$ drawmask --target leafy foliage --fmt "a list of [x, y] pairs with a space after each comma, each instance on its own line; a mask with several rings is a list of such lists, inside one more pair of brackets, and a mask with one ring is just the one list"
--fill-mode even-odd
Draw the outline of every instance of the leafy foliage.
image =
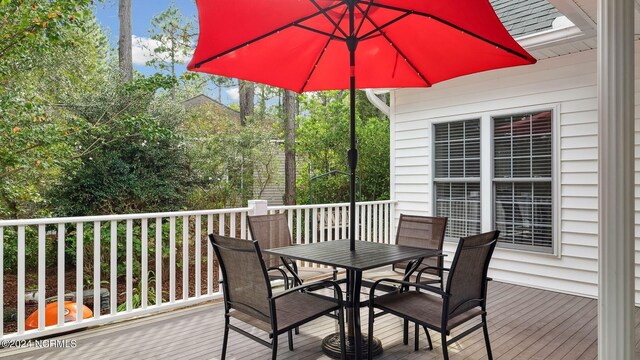
[[[299, 201], [311, 200], [315, 203], [345, 202], [349, 200], [349, 177], [340, 174], [322, 177], [314, 181], [310, 189], [310, 178], [336, 171], [343, 173], [349, 172], [346, 154], [349, 148], [349, 106], [348, 91], [329, 91], [302, 95], [300, 99], [303, 114], [299, 119], [296, 149], [299, 163], [302, 162], [302, 170], [298, 173], [297, 186]], [[358, 142], [359, 158], [357, 171], [361, 192], [359, 201], [383, 199], [389, 197], [389, 123], [386, 118], [374, 117], [366, 118], [362, 115], [378, 114], [377, 110], [371, 108], [370, 104], [360, 101], [356, 114], [356, 130]]]

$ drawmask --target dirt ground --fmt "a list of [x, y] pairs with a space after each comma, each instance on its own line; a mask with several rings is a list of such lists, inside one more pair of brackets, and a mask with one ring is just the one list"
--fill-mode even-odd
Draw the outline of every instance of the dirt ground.
[[[4, 293], [3, 304], [6, 314], [17, 308], [17, 274], [4, 272]], [[45, 287], [47, 298], [57, 296], [58, 277], [56, 268], [51, 268], [46, 271]], [[65, 294], [74, 293], [76, 286], [76, 275], [75, 266], [65, 270]], [[122, 275], [117, 281], [117, 304], [123, 304], [126, 300], [126, 278]], [[182, 268], [176, 267], [176, 288], [175, 292], [176, 300], [182, 299], [183, 293]], [[168, 301], [170, 284], [169, 271], [167, 267], [163, 265], [163, 301]], [[191, 264], [189, 270], [189, 296], [195, 296], [195, 265]], [[201, 294], [206, 294], [207, 288], [207, 267], [206, 262], [201, 264]], [[25, 290], [37, 289], [37, 273], [28, 273]], [[16, 331], [17, 327], [16, 320], [11, 321], [5, 314], [4, 333], [9, 334]], [[25, 318], [38, 309], [37, 301], [26, 301], [25, 306]], [[101, 288], [107, 288], [110, 292], [109, 274], [101, 274]], [[214, 262], [213, 284], [215, 292], [218, 287], [218, 266]], [[133, 287], [135, 294], [139, 285], [138, 281], [134, 279]], [[85, 283], [84, 290], [92, 290], [94, 285]], [[155, 291], [155, 281], [151, 279], [148, 286]], [[93, 302], [83, 304], [93, 310]], [[93, 272], [90, 268], [90, 272], [85, 270], [85, 274], [92, 276]], [[109, 313], [109, 309], [102, 309], [101, 314]], [[155, 269], [155, 264], [149, 264], [149, 269]]]

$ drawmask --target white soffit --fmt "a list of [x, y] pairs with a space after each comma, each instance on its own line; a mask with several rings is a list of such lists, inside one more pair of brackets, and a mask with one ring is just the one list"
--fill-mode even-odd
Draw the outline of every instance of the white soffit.
[[521, 37], [516, 39], [530, 54], [538, 59], [560, 56], [596, 48], [596, 25], [589, 14], [584, 11], [583, 8], [571, 0], [548, 0], [563, 16], [559, 17], [554, 20], [552, 29]]

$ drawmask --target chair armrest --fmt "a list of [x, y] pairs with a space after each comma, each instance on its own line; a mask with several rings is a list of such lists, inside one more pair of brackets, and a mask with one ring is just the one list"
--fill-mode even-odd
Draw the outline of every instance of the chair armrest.
[[428, 265], [426, 266], [418, 272], [416, 276], [417, 282], [420, 282], [420, 279], [424, 272], [429, 269], [436, 269], [444, 271], [450, 271], [450, 268], [441, 267], [437, 266], [432, 266]]
[[313, 288], [325, 288], [331, 286], [333, 286], [336, 296], [337, 294], [339, 304], [342, 304], [343, 300], [343, 296], [342, 291], [340, 287], [337, 282], [329, 280], [321, 280], [314, 282], [308, 283], [294, 287], [274, 295], [271, 299], [274, 300], [292, 293], [295, 292], [312, 289]]
[[387, 282], [409, 287], [413, 287], [428, 291], [439, 295], [443, 297], [449, 297], [449, 294], [439, 289], [430, 286], [412, 282], [399, 280], [388, 278], [384, 278], [375, 282], [371, 288], [370, 293], [370, 300], [372, 303], [375, 296], [374, 295], [377, 286], [382, 282]]
[[288, 289], [289, 279], [289, 278], [285, 271], [282, 269], [278, 267], [271, 267], [266, 269], [268, 270], [266, 271], [276, 271], [280, 272], [283, 277], [284, 282], [285, 286], [285, 289]]

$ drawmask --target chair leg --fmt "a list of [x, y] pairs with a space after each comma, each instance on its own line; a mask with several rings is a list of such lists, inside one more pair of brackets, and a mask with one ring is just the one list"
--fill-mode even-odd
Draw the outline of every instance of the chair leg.
[[374, 324], [374, 309], [373, 304], [369, 304], [369, 319], [368, 334], [369, 338], [368, 345], [368, 350], [367, 352], [368, 356], [368, 360], [372, 360], [373, 356], [372, 351], [373, 353], [373, 345], [372, 347], [373, 341], [370, 340], [373, 336]]
[[408, 320], [404, 319], [403, 322], [403, 343], [404, 345], [408, 345]]
[[343, 307], [341, 306], [340, 305], [338, 312], [339, 327], [340, 341], [341, 356], [341, 360], [347, 360], [346, 355], [347, 351], [346, 350], [346, 344], [345, 327], [345, 323]]
[[224, 331], [223, 340], [222, 351], [221, 360], [225, 360], [226, 356], [227, 345], [229, 332], [229, 319], [225, 317], [225, 327]]
[[429, 350], [433, 350], [433, 347], [431, 338], [428, 330], [426, 326], [423, 326], [424, 330], [425, 331], [429, 346]]
[[486, 347], [487, 351], [488, 359], [491, 360], [493, 359], [492, 354], [489, 337], [487, 324], [486, 319], [486, 314], [482, 316], [483, 325], [483, 329]]
[[442, 346], [443, 356], [444, 360], [448, 360], [449, 359], [447, 345], [446, 335], [443, 331], [443, 333], [441, 333], [442, 342]]
[[272, 360], [276, 360], [277, 358], [277, 352], [278, 340], [278, 336], [275, 334], [273, 334], [272, 349]]
[[417, 323], [414, 326], [414, 351], [418, 351], [419, 349], [419, 335], [420, 337], [419, 331], [419, 327]]
[[289, 350], [291, 351], [295, 350], [293, 348], [293, 334], [291, 330], [290, 330], [287, 332], [288, 336], [288, 340]]

